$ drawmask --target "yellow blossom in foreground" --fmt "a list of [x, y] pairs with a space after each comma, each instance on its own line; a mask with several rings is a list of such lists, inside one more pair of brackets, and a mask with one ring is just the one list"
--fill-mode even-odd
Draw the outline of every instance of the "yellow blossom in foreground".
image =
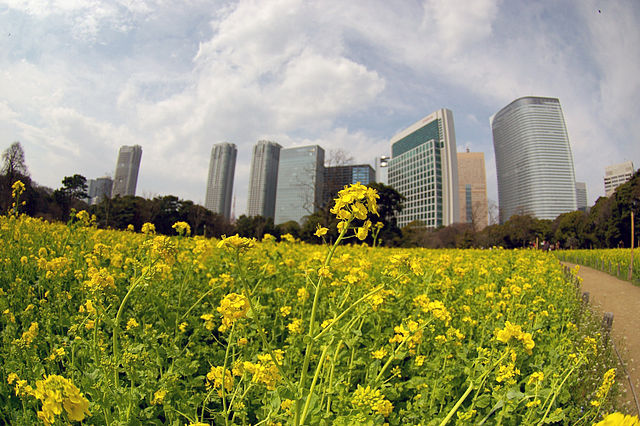
[[371, 352], [371, 356], [375, 359], [383, 359], [387, 354], [387, 353], [386, 349], [382, 348], [379, 349]]
[[302, 319], [294, 318], [293, 318], [291, 323], [290, 323], [286, 326], [290, 333], [293, 334], [301, 334], [305, 331], [304, 330]]
[[49, 375], [43, 380], [36, 381], [36, 388], [32, 393], [33, 396], [42, 402], [42, 410], [37, 413], [39, 418], [47, 425], [55, 423], [55, 416], [61, 415], [63, 407], [69, 420], [76, 421], [82, 421], [90, 413], [88, 409], [89, 405], [88, 401], [71, 381], [59, 375]]
[[625, 415], [621, 413], [617, 412], [608, 415], [601, 421], [595, 424], [594, 426], [640, 426], [640, 421], [637, 416]]
[[230, 250], [245, 251], [255, 246], [254, 240], [247, 238], [241, 237], [237, 234], [230, 237], [222, 236], [222, 239], [217, 245], [218, 248], [225, 248]]
[[597, 407], [601, 405], [603, 400], [604, 400], [615, 381], [615, 369], [611, 368], [605, 373], [603, 378], [603, 382], [600, 386], [596, 392], [595, 399], [591, 401], [591, 405]]
[[321, 227], [319, 223], [317, 226], [317, 228], [314, 234], [315, 235], [319, 237], [321, 237], [327, 234], [328, 230], [329, 229], [325, 227]]
[[189, 236], [191, 233], [191, 228], [189, 224], [183, 221], [178, 221], [172, 225], [172, 227], [177, 233], [179, 235]]
[[[207, 387], [213, 387], [218, 390], [218, 395], [222, 396], [223, 379], [224, 381], [224, 387], [225, 391], [229, 392], [233, 390], [234, 384], [234, 379], [232, 373], [229, 369], [225, 369], [221, 366], [212, 366], [210, 370], [206, 375]], [[224, 379], [223, 376], [223, 370], [224, 372]]]
[[146, 222], [147, 223], [144, 223], [141, 229], [141, 232], [144, 234], [155, 234], [156, 231], [155, 226], [154, 224]]
[[513, 338], [521, 342], [526, 349], [527, 353], [531, 354], [532, 350], [535, 345], [531, 334], [523, 331], [519, 325], [512, 324], [508, 321], [506, 321], [504, 329], [497, 329], [495, 332], [497, 340], [504, 343], [508, 343], [512, 337]]
[[379, 389], [372, 389], [369, 385], [365, 388], [359, 385], [358, 386], [351, 400], [352, 405], [357, 408], [365, 408], [383, 416], [388, 417], [391, 413], [393, 409], [392, 403], [386, 399]]
[[166, 396], [167, 392], [165, 389], [160, 389], [154, 393], [154, 396], [150, 403], [152, 404], [150, 405], [162, 405]]
[[217, 310], [222, 316], [222, 326], [218, 329], [222, 332], [226, 331], [227, 328], [231, 327], [236, 320], [245, 317], [249, 307], [249, 302], [245, 296], [235, 293], [229, 293], [221, 300], [220, 305]]

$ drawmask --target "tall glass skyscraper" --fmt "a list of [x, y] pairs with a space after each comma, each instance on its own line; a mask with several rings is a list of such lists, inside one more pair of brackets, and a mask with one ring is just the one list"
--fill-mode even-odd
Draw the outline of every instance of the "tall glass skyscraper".
[[279, 224], [292, 220], [301, 223], [304, 217], [313, 213], [319, 208], [322, 202], [324, 173], [324, 150], [317, 145], [282, 149], [280, 155], [276, 196], [276, 209], [274, 223]]
[[118, 196], [135, 195], [138, 175], [141, 160], [142, 150], [141, 145], [136, 145], [132, 146], [122, 146], [119, 151], [111, 196], [113, 197]]
[[226, 218], [230, 219], [235, 168], [237, 153], [237, 149], [235, 144], [227, 143], [220, 143], [212, 146], [205, 200], [205, 208], [222, 215]]
[[562, 213], [574, 211], [577, 209], [574, 168], [572, 155], [563, 115], [559, 100], [555, 98], [535, 97], [522, 97], [510, 103], [491, 118], [497, 172], [500, 224], [506, 221], [514, 214], [528, 214], [540, 219], [554, 219]]
[[261, 216], [275, 218], [275, 213], [276, 193], [281, 145], [273, 142], [261, 140], [254, 146], [251, 164], [247, 208], [247, 216]]
[[449, 225], [459, 221], [458, 177], [455, 134], [452, 112], [446, 108], [436, 111], [397, 134], [391, 140], [392, 157], [389, 162], [388, 171], [389, 185], [405, 197], [403, 210], [398, 216], [398, 225], [402, 227], [414, 221], [418, 221], [431, 228]]

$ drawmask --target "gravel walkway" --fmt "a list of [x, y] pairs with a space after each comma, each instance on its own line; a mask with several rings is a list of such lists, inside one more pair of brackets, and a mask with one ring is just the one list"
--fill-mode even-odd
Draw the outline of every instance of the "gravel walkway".
[[[599, 311], [613, 313], [612, 335], [618, 350], [625, 362], [625, 367], [634, 385], [636, 396], [640, 399], [640, 287], [633, 285], [629, 282], [620, 280], [608, 274], [581, 265], [578, 274], [583, 280], [582, 285], [582, 292], [589, 292], [591, 305]], [[625, 380], [625, 391], [624, 400], [630, 414], [639, 415], [629, 383]], [[576, 265], [566, 262], [561, 262], [572, 268]]]

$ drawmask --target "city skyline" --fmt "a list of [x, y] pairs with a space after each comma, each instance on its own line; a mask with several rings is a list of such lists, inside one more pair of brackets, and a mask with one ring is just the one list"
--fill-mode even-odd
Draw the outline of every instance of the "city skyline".
[[577, 210], [576, 191], [576, 184], [572, 151], [560, 102], [557, 98], [550, 98], [529, 96], [516, 99], [498, 111], [491, 119], [498, 183], [498, 196], [499, 222], [504, 224], [512, 215], [531, 215], [539, 219], [554, 219], [561, 214]]
[[0, 126], [5, 146], [20, 140], [34, 181], [55, 189], [63, 178], [77, 173], [91, 178], [111, 173], [119, 145], [143, 145], [145, 160], [135, 192], [148, 197], [172, 195], [204, 205], [209, 151], [212, 141], [227, 140], [237, 144], [236, 215], [246, 212], [252, 146], [259, 140], [273, 140], [286, 147], [320, 144], [328, 151], [348, 148], [356, 163], [371, 163], [374, 156], [389, 155], [388, 138], [429, 112], [444, 106], [455, 112], [458, 149], [485, 153], [488, 198], [497, 202], [497, 182], [489, 117], [513, 99], [530, 95], [560, 98], [572, 146], [576, 180], [587, 182], [590, 206], [603, 192], [602, 178], [606, 165], [629, 161], [640, 164], [638, 105], [640, 83], [635, 76], [640, 65], [640, 8], [634, 0], [622, 0], [605, 4], [592, 0], [569, 0], [565, 2], [436, 1], [430, 0], [393, 5], [385, 2], [340, 2], [262, 1], [257, 9], [252, 1], [200, 1], [185, 3], [178, 14], [172, 5], [145, 0], [131, 3], [57, 1], [53, 2], [9, 2], [0, 8], [0, 23], [7, 33], [1, 39]]

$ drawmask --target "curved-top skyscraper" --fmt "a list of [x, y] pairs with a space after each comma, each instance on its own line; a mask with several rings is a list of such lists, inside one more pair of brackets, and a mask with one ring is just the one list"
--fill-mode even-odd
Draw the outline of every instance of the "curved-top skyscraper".
[[555, 219], [559, 214], [577, 210], [576, 191], [573, 160], [563, 115], [559, 100], [555, 98], [535, 97], [522, 97], [510, 103], [491, 118], [497, 173], [500, 223], [503, 223], [515, 214], [528, 214], [540, 219]]

